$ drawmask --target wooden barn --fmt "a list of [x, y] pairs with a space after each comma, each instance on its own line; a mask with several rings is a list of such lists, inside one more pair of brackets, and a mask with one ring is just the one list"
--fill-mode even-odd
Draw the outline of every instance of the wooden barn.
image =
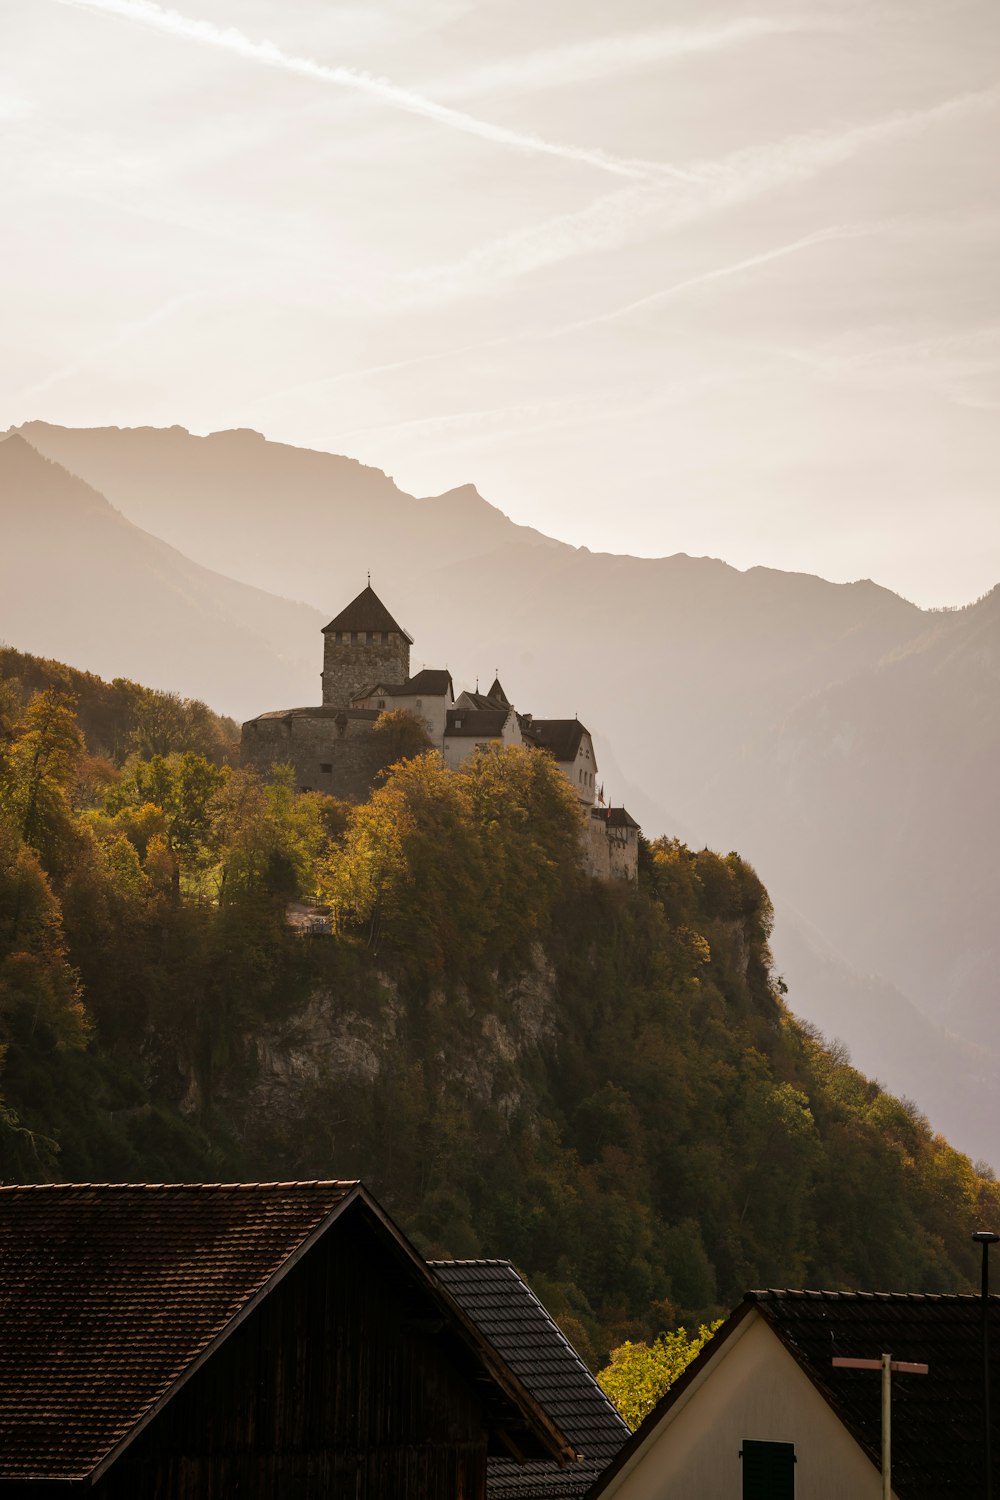
[[100, 1500], [485, 1500], [488, 1456], [575, 1464], [573, 1446], [361, 1185], [350, 1182], [219, 1185], [51, 1185], [0, 1189], [0, 1498], [90, 1494]]

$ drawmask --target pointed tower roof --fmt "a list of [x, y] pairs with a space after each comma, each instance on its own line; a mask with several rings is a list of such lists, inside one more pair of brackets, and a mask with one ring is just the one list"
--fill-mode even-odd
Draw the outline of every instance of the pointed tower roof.
[[498, 676], [496, 676], [486, 696], [494, 702], [506, 707], [511, 707], [510, 701], [505, 693]]
[[323, 634], [333, 630], [348, 631], [395, 631], [404, 636], [413, 645], [413, 639], [394, 619], [369, 584], [365, 589], [324, 628]]

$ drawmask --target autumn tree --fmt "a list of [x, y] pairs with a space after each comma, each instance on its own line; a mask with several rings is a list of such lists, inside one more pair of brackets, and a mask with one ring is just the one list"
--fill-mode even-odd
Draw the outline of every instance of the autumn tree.
[[609, 1365], [598, 1373], [597, 1381], [632, 1430], [638, 1427], [719, 1328], [721, 1319], [690, 1333], [683, 1327], [671, 1333], [663, 1333], [650, 1343], [628, 1341], [611, 1352]]
[[50, 689], [35, 695], [15, 727], [0, 779], [0, 804], [20, 838], [37, 852], [45, 868], [56, 873], [67, 863], [76, 828], [70, 793], [84, 752], [83, 738], [74, 713], [74, 701], [62, 693]]

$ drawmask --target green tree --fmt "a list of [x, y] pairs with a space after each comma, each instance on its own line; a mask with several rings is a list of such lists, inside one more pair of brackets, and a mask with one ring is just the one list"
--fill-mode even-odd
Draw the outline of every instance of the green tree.
[[707, 1325], [702, 1325], [692, 1334], [682, 1327], [674, 1332], [661, 1334], [651, 1344], [627, 1342], [611, 1351], [609, 1364], [599, 1372], [597, 1379], [601, 1387], [633, 1431], [641, 1423], [720, 1327], [722, 1319]]
[[0, 807], [6, 812], [21, 839], [38, 853], [45, 869], [57, 874], [68, 862], [76, 828], [70, 793], [84, 753], [83, 739], [74, 712], [74, 700], [59, 691], [49, 690], [35, 694], [15, 728], [13, 741], [6, 756], [0, 786]]

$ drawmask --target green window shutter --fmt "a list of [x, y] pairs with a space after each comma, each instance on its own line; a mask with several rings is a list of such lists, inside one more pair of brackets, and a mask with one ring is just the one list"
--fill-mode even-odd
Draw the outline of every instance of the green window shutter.
[[742, 1500], [794, 1500], [794, 1471], [795, 1457], [793, 1444], [744, 1440], [740, 1455], [742, 1462]]

